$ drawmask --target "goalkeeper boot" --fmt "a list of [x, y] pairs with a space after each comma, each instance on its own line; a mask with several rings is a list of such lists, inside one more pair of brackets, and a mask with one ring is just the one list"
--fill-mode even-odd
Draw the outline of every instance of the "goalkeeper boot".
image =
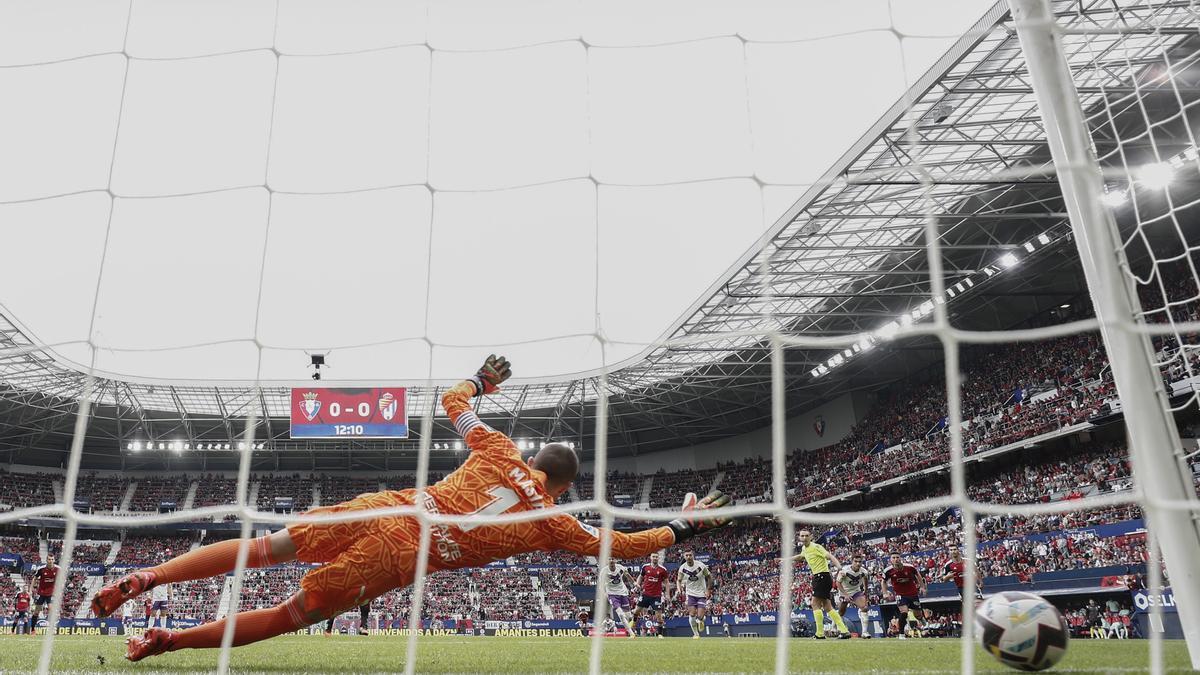
[[129, 638], [126, 642], [127, 648], [126, 659], [135, 662], [147, 657], [161, 654], [169, 651], [175, 641], [175, 634], [168, 630], [159, 628], [150, 628], [142, 635]]
[[155, 576], [152, 572], [144, 571], [134, 572], [103, 588], [95, 594], [91, 601], [91, 610], [97, 618], [107, 617], [125, 602], [153, 588], [156, 581]]

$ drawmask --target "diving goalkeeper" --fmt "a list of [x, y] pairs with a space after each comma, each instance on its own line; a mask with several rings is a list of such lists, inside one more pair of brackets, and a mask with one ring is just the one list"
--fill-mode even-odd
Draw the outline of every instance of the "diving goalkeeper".
[[[420, 522], [413, 516], [385, 516], [350, 522], [296, 524], [249, 542], [247, 567], [264, 567], [295, 560], [323, 564], [304, 575], [297, 593], [276, 607], [238, 613], [232, 645], [249, 644], [317, 623], [414, 581], [420, 538]], [[548, 444], [526, 463], [510, 438], [482, 423], [471, 409], [470, 398], [494, 392], [512, 374], [508, 361], [491, 355], [473, 378], [461, 382], [443, 394], [442, 405], [472, 453], [461, 467], [424, 491], [423, 508], [431, 514], [502, 514], [551, 507], [577, 476], [578, 459], [573, 450], [561, 443]], [[492, 561], [532, 550], [565, 550], [585, 555], [598, 555], [602, 537], [611, 537], [611, 555], [621, 559], [639, 558], [730, 522], [725, 518], [684, 517], [660, 527], [629, 534], [597, 530], [566, 513], [535, 521], [492, 524], [432, 525], [427, 572], [484, 565]], [[127, 601], [158, 586], [226, 574], [234, 569], [240, 540], [230, 540], [201, 547], [155, 567], [134, 572], [97, 592], [90, 606], [97, 617], [106, 617]], [[225, 628], [224, 619], [180, 631], [153, 628], [127, 641], [127, 658], [132, 661], [178, 649], [219, 647]], [[327, 514], [416, 504], [416, 489], [364, 494], [341, 504], [313, 509], [308, 514]], [[695, 505], [696, 510], [728, 505], [730, 498], [715, 491]]]

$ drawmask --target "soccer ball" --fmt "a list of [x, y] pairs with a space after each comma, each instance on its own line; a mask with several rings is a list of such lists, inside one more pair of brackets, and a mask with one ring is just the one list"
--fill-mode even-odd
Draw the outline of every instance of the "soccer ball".
[[1029, 593], [1012, 591], [994, 594], [977, 607], [976, 620], [977, 631], [982, 647], [1002, 663], [1016, 669], [1028, 671], [1040, 671], [1054, 666], [1066, 652], [1069, 638], [1069, 629], [1063, 617], [1055, 607], [1039, 596]]

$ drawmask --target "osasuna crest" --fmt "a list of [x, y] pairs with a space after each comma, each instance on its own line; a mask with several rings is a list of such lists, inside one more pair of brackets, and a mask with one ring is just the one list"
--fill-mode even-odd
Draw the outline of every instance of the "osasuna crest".
[[397, 411], [398, 405], [393, 394], [389, 392], [385, 392], [378, 400], [378, 408], [384, 419], [389, 421], [393, 419]]
[[825, 420], [822, 415], [817, 415], [814, 420], [813, 424], [813, 428], [815, 432], [819, 437], [823, 437], [824, 432], [826, 428], [826, 424]]
[[313, 421], [319, 412], [322, 405], [315, 392], [306, 392], [303, 396], [303, 400], [299, 402], [299, 406], [302, 412], [309, 422]]

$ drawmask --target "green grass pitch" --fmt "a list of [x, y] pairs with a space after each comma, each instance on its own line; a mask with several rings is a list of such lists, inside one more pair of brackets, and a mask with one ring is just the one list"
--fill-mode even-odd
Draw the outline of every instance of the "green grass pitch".
[[[529, 673], [586, 672], [590, 645], [582, 638], [438, 637], [420, 639], [417, 669], [420, 673], [480, 672]], [[232, 671], [239, 673], [362, 673], [402, 671], [407, 640], [402, 637], [314, 636], [286, 636], [233, 650]], [[669, 639], [608, 639], [605, 644], [603, 666], [605, 672], [655, 673], [770, 672], [774, 663], [774, 640], [763, 638]], [[959, 642], [949, 639], [824, 641], [797, 639], [791, 641], [790, 669], [794, 672], [958, 673]], [[56, 639], [53, 673], [189, 673], [214, 671], [217, 661], [217, 650], [175, 652], [134, 664], [124, 662], [122, 637], [60, 636]], [[1148, 642], [1131, 641], [1074, 641], [1056, 672], [1093, 673], [1147, 672]], [[40, 637], [0, 635], [0, 673], [31, 672], [37, 667]], [[1185, 645], [1180, 641], [1166, 641], [1164, 654], [1168, 672], [1189, 672]], [[983, 652], [976, 651], [979, 672], [1011, 672]]]

